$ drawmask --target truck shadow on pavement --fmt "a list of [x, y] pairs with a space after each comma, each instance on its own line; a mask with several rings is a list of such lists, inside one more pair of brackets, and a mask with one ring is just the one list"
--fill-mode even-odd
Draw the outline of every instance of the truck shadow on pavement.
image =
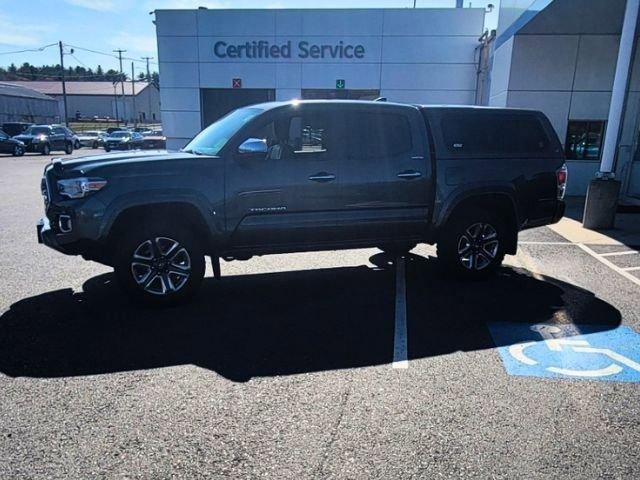
[[[192, 364], [214, 371], [230, 380], [242, 382], [257, 377], [313, 372], [387, 364], [392, 361], [395, 311], [395, 260], [380, 254], [370, 258], [375, 267], [365, 266], [224, 277], [221, 281], [205, 279], [202, 290], [191, 304], [163, 310], [132, 305], [122, 296], [111, 273], [89, 279], [78, 294], [69, 289], [53, 291], [16, 302], [0, 318], [0, 372], [13, 377], [61, 377], [99, 374]], [[443, 278], [433, 259], [411, 255], [406, 261], [408, 337], [410, 359], [495, 347], [486, 327], [486, 322], [501, 321], [532, 323], [550, 321], [561, 312], [564, 318], [579, 324], [596, 324], [608, 329], [620, 325], [620, 312], [590, 292], [555, 279], [537, 280], [526, 271], [505, 267], [490, 281], [466, 283]]]

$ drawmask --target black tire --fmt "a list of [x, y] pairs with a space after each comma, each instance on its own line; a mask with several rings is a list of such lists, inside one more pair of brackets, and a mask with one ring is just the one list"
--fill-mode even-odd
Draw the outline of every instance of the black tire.
[[97, 142], [93, 142], [92, 144], [92, 148], [95, 149], [99, 148], [98, 147], [98, 143]]
[[73, 153], [73, 145], [71, 142], [67, 142], [65, 145], [65, 150], [64, 148], [65, 154], [69, 155]]
[[81, 145], [79, 141], [77, 140], [76, 140], [73, 146], [76, 150], [81, 148]]
[[107, 145], [105, 145], [104, 150], [105, 148], [105, 152], [110, 152], [111, 150], [111, 148]]
[[175, 224], [174, 218], [166, 221], [157, 220], [148, 222], [139, 226], [131, 225], [131, 230], [126, 229], [115, 238], [114, 270], [119, 283], [125, 292], [132, 298], [152, 306], [168, 306], [185, 302], [193, 296], [203, 280], [205, 271], [204, 250], [191, 230]]
[[45, 144], [42, 148], [41, 154], [47, 156], [45, 155], [50, 155], [51, 151], [50, 146], [49, 144]]
[[500, 266], [504, 258], [507, 235], [507, 228], [503, 219], [494, 212], [475, 208], [471, 208], [457, 213], [446, 224], [439, 238], [437, 245], [437, 253], [438, 259], [446, 272], [460, 278], [467, 279], [477, 279], [486, 278], [495, 273]]
[[25, 151], [24, 147], [20, 146], [21, 145], [16, 145], [14, 148], [13, 152], [13, 156], [19, 157], [24, 155]]

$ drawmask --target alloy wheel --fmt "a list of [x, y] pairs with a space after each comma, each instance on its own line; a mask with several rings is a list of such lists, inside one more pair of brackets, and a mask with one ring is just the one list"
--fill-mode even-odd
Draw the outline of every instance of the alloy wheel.
[[490, 265], [498, 253], [499, 245], [498, 234], [495, 228], [491, 225], [487, 223], [477, 222], [468, 227], [458, 240], [458, 257], [461, 264], [468, 270], [482, 270]]
[[131, 262], [131, 272], [136, 283], [147, 292], [156, 295], [168, 295], [178, 291], [186, 285], [191, 274], [191, 259], [187, 250], [176, 240], [166, 237], [156, 237], [144, 241], [135, 249]]

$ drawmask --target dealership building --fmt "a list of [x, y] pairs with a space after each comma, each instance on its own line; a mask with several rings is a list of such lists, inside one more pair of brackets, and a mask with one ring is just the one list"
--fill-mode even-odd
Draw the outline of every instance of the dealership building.
[[[232, 109], [245, 105], [270, 100], [333, 98], [368, 99], [379, 97], [406, 103], [487, 105], [537, 109], [543, 111], [550, 119], [567, 152], [570, 177], [568, 194], [582, 195], [600, 168], [625, 9], [626, 0], [501, 0], [497, 34], [484, 36], [485, 8], [214, 10], [159, 10], [155, 12], [160, 68], [162, 120], [169, 148], [179, 148], [204, 127]], [[636, 45], [639, 32], [636, 28], [630, 79], [624, 92], [623, 120], [615, 146], [614, 176], [622, 183], [621, 198], [630, 201], [640, 198], [640, 156], [637, 151], [640, 104], [640, 53]]]

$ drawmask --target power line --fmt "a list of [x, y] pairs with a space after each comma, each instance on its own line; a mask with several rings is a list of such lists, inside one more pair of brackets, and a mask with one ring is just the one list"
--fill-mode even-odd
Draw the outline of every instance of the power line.
[[26, 49], [17, 51], [1, 52], [0, 51], [0, 55], [5, 55], [22, 53], [29, 52], [38, 52], [43, 51], [47, 48], [58, 45], [57, 43], [51, 43], [53, 44], [44, 45], [44, 46], [31, 49]]
[[[120, 59], [120, 56], [115, 54], [87, 48], [69, 44], [66, 44], [67, 46], [75, 48], [80, 50], [84, 50], [92, 53], [111, 57], [116, 59]], [[122, 56], [121, 58], [124, 60], [128, 60], [139, 63], [145, 63], [144, 60], [137, 59], [130, 57]], [[149, 62], [156, 65], [157, 65], [157, 62]], [[115, 49], [114, 52], [118, 52]], [[147, 57], [142, 57], [145, 58]]]

